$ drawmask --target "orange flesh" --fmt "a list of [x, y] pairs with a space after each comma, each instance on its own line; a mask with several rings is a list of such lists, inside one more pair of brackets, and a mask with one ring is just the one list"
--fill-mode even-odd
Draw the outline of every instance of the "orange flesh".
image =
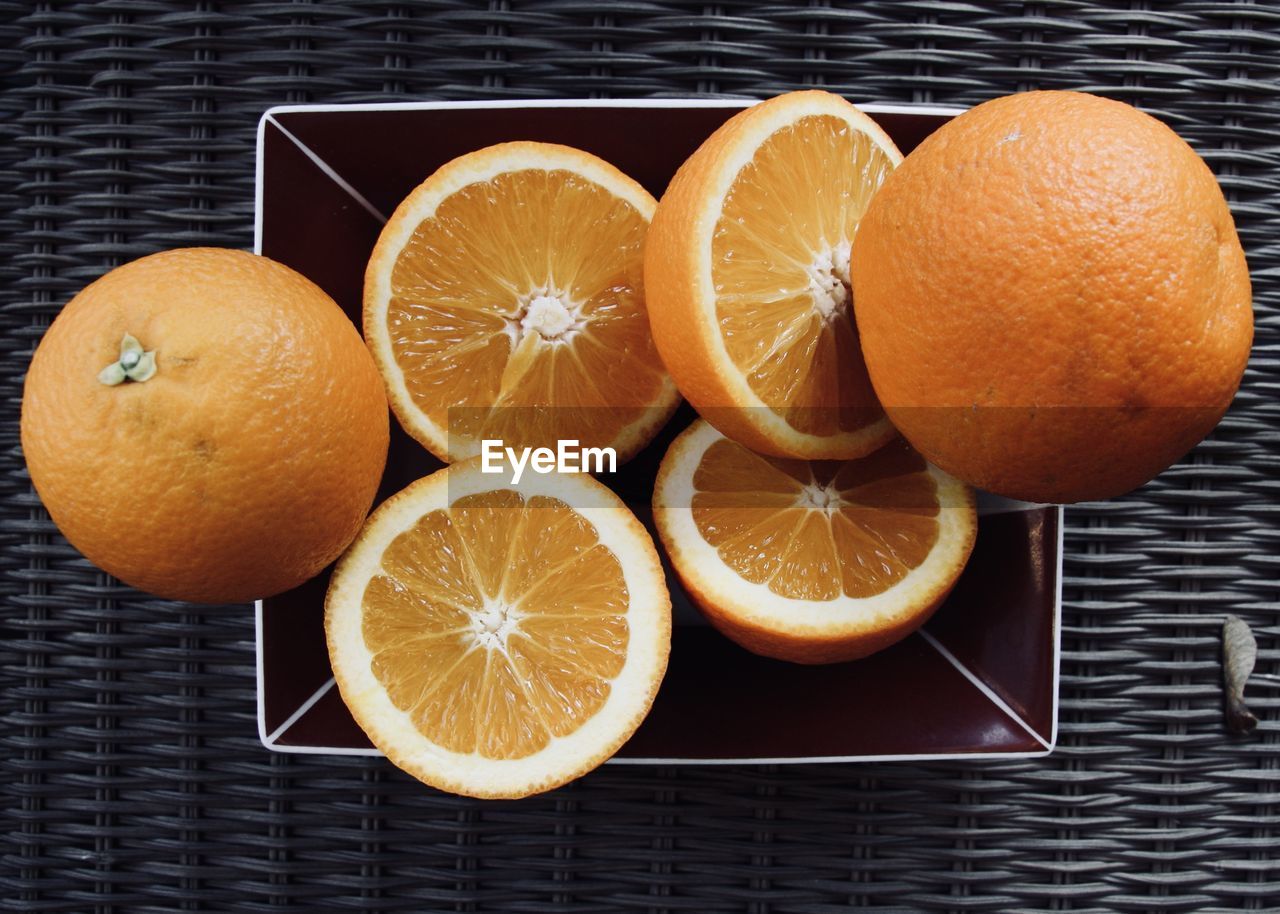
[[617, 557], [599, 542], [594, 527], [562, 501], [542, 496], [527, 499], [507, 489], [462, 497], [447, 510], [432, 511], [394, 539], [383, 555], [381, 572], [368, 583], [363, 598], [363, 637], [373, 657], [372, 670], [395, 704], [429, 740], [449, 750], [496, 759], [523, 758], [545, 748], [553, 738], [571, 734], [607, 701], [612, 680], [623, 670], [628, 640], [628, 593]]
[[734, 179], [713, 234], [712, 273], [719, 326], [730, 358], [760, 399], [798, 431], [824, 436], [860, 429], [882, 415], [862, 361], [850, 300], [848, 265], [850, 242], [871, 198], [894, 167], [890, 158], [864, 135], [834, 116], [813, 114], [769, 136]]
[[[487, 181], [467, 185], [443, 200], [433, 216], [419, 225], [393, 265], [387, 323], [393, 353], [414, 403], [439, 427], [464, 436], [502, 438], [511, 445], [548, 445], [569, 436], [596, 446], [607, 445], [653, 401], [662, 383], [659, 361], [650, 337], [642, 285], [643, 243], [648, 223], [637, 210], [602, 187], [568, 171], [529, 169], [501, 174]], [[540, 296], [564, 305], [570, 326], [549, 335], [521, 323]]]
[[723, 562], [751, 583], [763, 584], [780, 596], [815, 601], [832, 600], [841, 595], [858, 598], [873, 596], [890, 588], [923, 562], [937, 541], [939, 506], [936, 486], [922, 458], [898, 439], [865, 458], [839, 463], [813, 463], [760, 456], [726, 439], [709, 446], [694, 474], [693, 518], [702, 537], [717, 550]]

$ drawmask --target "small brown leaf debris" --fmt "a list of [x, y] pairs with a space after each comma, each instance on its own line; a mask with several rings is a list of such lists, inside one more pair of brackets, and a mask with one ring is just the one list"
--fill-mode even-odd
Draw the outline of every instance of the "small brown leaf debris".
[[1248, 625], [1236, 615], [1228, 615], [1223, 625], [1223, 660], [1227, 729], [1234, 734], [1244, 734], [1256, 728], [1258, 720], [1245, 703], [1243, 694], [1245, 686], [1255, 666], [1257, 657], [1257, 642]]

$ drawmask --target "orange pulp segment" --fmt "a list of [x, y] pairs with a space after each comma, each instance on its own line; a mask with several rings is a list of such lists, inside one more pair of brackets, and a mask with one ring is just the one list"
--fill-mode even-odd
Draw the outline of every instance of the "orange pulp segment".
[[431, 511], [393, 540], [363, 595], [363, 635], [373, 658], [374, 673], [395, 703], [430, 741], [453, 751], [498, 759], [522, 758], [544, 748], [552, 738], [571, 733], [601, 707], [625, 659], [628, 640], [627, 591], [617, 557], [599, 543], [593, 526], [561, 500], [538, 495], [528, 499], [509, 489], [467, 495], [446, 509]]
[[380, 505], [334, 570], [325, 603], [326, 640], [339, 692], [362, 730], [394, 763], [427, 784], [473, 797], [518, 797], [544, 791], [584, 774], [613, 755], [645, 718], [665, 671], [671, 635], [670, 602], [660, 561], [649, 534], [622, 500], [587, 474], [534, 474], [515, 487], [484, 472], [480, 459], [459, 462], [415, 482]]
[[748, 581], [765, 585], [776, 595], [806, 600], [829, 600], [838, 596], [865, 597], [888, 590], [924, 561], [938, 539], [938, 490], [922, 458], [898, 439], [867, 457], [843, 463], [819, 463], [760, 456], [724, 439], [708, 447], [694, 475], [693, 518], [702, 537], [715, 548], [723, 562]]
[[849, 266], [851, 241], [872, 196], [896, 165], [886, 150], [866, 132], [853, 129], [846, 120], [830, 115], [808, 115], [770, 134], [736, 176], [725, 198], [713, 235], [711, 265], [716, 315], [728, 355], [760, 400], [797, 430], [819, 436], [860, 429], [881, 416], [862, 358], [852, 308]]
[[646, 232], [656, 203], [644, 189], [609, 164], [580, 150], [540, 143], [506, 143], [463, 156], [440, 168], [402, 203], [384, 229], [370, 261], [365, 290], [365, 334], [387, 381], [392, 405], [405, 428], [443, 460], [477, 455], [482, 439], [500, 439], [512, 447], [554, 446], [558, 439], [577, 439], [583, 446], [615, 448], [623, 461], [640, 449], [675, 408], [679, 395], [660, 362], [651, 338], [644, 296], [643, 255]]

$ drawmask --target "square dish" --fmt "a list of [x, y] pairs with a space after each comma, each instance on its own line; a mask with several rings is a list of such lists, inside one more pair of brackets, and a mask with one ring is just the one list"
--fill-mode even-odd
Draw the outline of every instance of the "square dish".
[[[668, 567], [676, 623], [669, 669], [651, 714], [613, 762], [735, 763], [1037, 756], [1050, 752], [1056, 740], [1062, 537], [1061, 509], [981, 497], [978, 541], [968, 567], [949, 599], [922, 631], [865, 661], [808, 668], [750, 655], [704, 624]], [[722, 100], [558, 101], [280, 107], [266, 111], [259, 125], [255, 250], [303, 273], [329, 292], [359, 326], [364, 265], [388, 213], [433, 170], [460, 154], [506, 140], [531, 139], [577, 146], [605, 158], [659, 196], [673, 172], [707, 135], [747, 102]], [[331, 679], [322, 621], [327, 572], [291, 592], [257, 603], [258, 721], [262, 743], [274, 751], [378, 755], [348, 713]], [[647, 449], [605, 481], [651, 526], [648, 503], [659, 460], [673, 437], [694, 418], [687, 404]], [[866, 105], [866, 109], [906, 153], [957, 110]], [[442, 465], [393, 424], [391, 448], [379, 500]]]

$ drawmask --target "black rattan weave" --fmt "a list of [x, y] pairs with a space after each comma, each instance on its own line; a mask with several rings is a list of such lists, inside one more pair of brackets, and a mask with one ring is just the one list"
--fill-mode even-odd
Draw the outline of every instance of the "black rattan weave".
[[[1268, 2], [909, 2], [713, 3], [583, 0], [400, 3], [116, 0], [98, 3], [0, 3], [0, 345], [3, 629], [0, 633], [0, 907], [38, 911], [279, 910], [808, 910], [1280, 910], [1280, 692], [1250, 691], [1262, 724], [1249, 738], [1228, 738], [1222, 724], [1217, 638], [1224, 612], [1237, 612], [1257, 631], [1261, 673], [1280, 672], [1280, 7]], [[144, 599], [94, 570], [59, 538], [29, 487], [17, 439], [21, 380], [30, 350], [62, 302], [114, 264], [158, 249], [194, 243], [248, 247], [252, 236], [254, 128], [263, 109], [282, 102], [450, 98], [625, 96], [713, 93], [759, 96], [819, 84], [859, 100], [967, 103], [1034, 86], [1087, 89], [1132, 101], [1166, 119], [1208, 159], [1232, 202], [1254, 278], [1258, 340], [1241, 395], [1214, 438], [1137, 495], [1068, 511], [1061, 745], [1050, 759], [1014, 763], [691, 769], [606, 768], [554, 794], [521, 802], [483, 804], [433, 793], [379, 760], [271, 755], [259, 746], [254, 725], [253, 617], [246, 607], [198, 608]]]

